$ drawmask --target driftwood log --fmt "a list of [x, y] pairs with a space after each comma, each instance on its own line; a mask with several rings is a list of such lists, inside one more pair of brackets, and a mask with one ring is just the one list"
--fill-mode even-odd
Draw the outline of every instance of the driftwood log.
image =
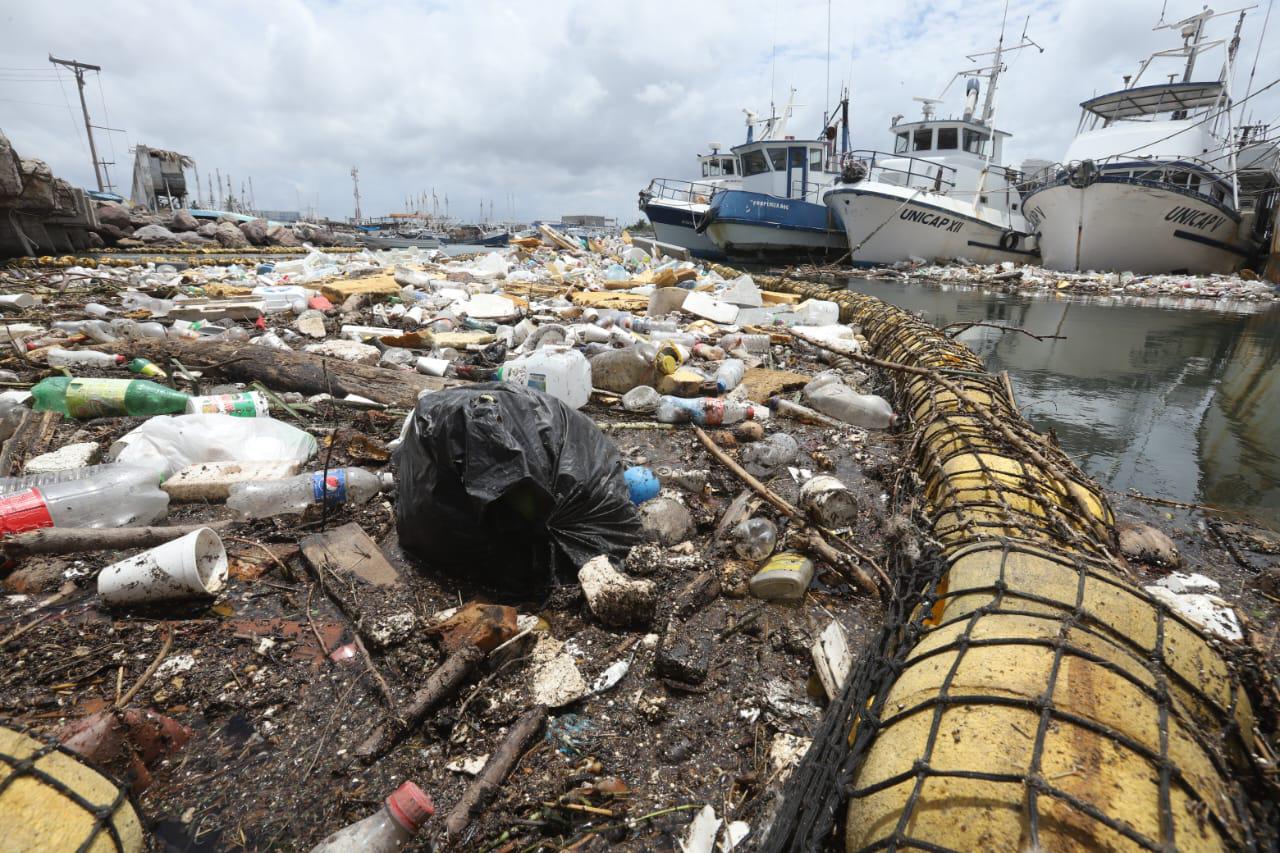
[[503, 781], [525, 750], [529, 742], [541, 730], [548, 711], [544, 706], [538, 705], [528, 711], [515, 723], [476, 779], [468, 788], [445, 820], [445, 830], [450, 839], [455, 841], [466, 828], [474, 816], [486, 807], [496, 794]]
[[423, 375], [413, 371], [398, 370], [359, 364], [302, 352], [289, 352], [237, 342], [146, 339], [116, 342], [95, 347], [100, 350], [145, 357], [160, 365], [167, 365], [170, 359], [177, 358], [186, 368], [233, 381], [248, 383], [258, 381], [275, 391], [294, 391], [305, 394], [329, 393], [336, 397], [355, 394], [392, 407], [414, 408], [419, 391], [438, 390], [460, 383], [455, 381]]
[[154, 547], [206, 527], [217, 530], [230, 524], [224, 521], [207, 524], [106, 529], [90, 528], [46, 528], [18, 534], [8, 538], [0, 546], [7, 557], [14, 559], [35, 554], [69, 554]]

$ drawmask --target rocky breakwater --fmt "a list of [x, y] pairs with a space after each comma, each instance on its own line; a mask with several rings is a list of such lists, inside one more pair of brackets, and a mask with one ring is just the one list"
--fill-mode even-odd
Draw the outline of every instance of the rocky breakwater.
[[101, 247], [103, 240], [94, 232], [97, 225], [93, 204], [82, 190], [54, 176], [49, 166], [41, 160], [20, 157], [4, 134], [0, 131], [0, 257], [31, 254], [52, 254]]

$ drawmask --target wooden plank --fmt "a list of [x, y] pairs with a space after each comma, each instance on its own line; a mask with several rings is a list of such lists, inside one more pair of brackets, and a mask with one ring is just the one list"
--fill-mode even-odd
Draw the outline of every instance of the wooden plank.
[[407, 582], [387, 560], [378, 546], [357, 523], [349, 523], [333, 530], [308, 536], [299, 543], [304, 558], [312, 568], [325, 591], [352, 621], [362, 638], [374, 645], [384, 647], [404, 640], [416, 624], [414, 602]]
[[797, 304], [804, 298], [798, 294], [785, 293], [761, 290], [762, 302], [767, 305], [776, 304]]
[[577, 291], [571, 295], [571, 301], [576, 305], [588, 306], [600, 308], [611, 308], [627, 310], [646, 310], [649, 302], [648, 296], [636, 294], [605, 291]]
[[365, 294], [372, 296], [398, 296], [402, 289], [390, 273], [376, 275], [352, 279], [337, 279], [324, 282], [320, 284], [321, 293], [335, 304], [340, 304], [352, 295]]

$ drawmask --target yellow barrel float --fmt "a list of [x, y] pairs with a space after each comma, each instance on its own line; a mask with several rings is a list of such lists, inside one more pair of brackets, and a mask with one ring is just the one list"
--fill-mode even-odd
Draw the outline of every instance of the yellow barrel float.
[[1253, 709], [1220, 644], [1130, 581], [1114, 550], [1114, 516], [1102, 491], [1021, 417], [1004, 383], [990, 375], [972, 352], [911, 315], [870, 296], [793, 281], [757, 278], [761, 286], [839, 302], [842, 321], [860, 325], [877, 359], [931, 371], [932, 376], [893, 371], [899, 409], [911, 417], [915, 467], [923, 483], [924, 512], [947, 567], [915, 613], [907, 614], [891, 676], [858, 712], [850, 741], [862, 744], [849, 783], [845, 842], [848, 853], [877, 849], [1091, 851], [1240, 849], [1256, 845], [1243, 783], [1254, 742]]
[[20, 730], [0, 723], [0, 850], [81, 851], [88, 853], [136, 853], [144, 848], [144, 831], [139, 817], [125, 791], [73, 754], [52, 743], [45, 743]]

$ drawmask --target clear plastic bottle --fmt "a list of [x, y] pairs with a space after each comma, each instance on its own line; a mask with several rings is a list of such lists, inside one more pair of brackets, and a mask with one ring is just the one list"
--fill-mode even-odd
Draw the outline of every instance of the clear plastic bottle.
[[131, 340], [140, 340], [146, 338], [166, 338], [166, 331], [163, 325], [157, 322], [137, 322], [129, 318], [118, 318], [110, 322], [112, 331], [119, 336]]
[[327, 479], [324, 470], [303, 474], [288, 479], [251, 482], [232, 485], [226, 505], [247, 518], [260, 518], [289, 513], [300, 513], [309, 506], [326, 502], [333, 506], [366, 502], [379, 493], [383, 486], [383, 480], [376, 474], [357, 468], [336, 468], [328, 471]]
[[700, 338], [693, 333], [676, 331], [658, 331], [656, 330], [649, 333], [650, 341], [656, 344], [669, 341], [686, 347], [690, 347], [700, 342]]
[[430, 797], [412, 782], [405, 782], [386, 798], [381, 808], [370, 816], [349, 825], [328, 836], [312, 849], [311, 853], [394, 853], [407, 846], [429, 817], [434, 814], [434, 805]]
[[89, 350], [72, 351], [54, 347], [46, 351], [47, 363], [52, 367], [113, 367], [125, 362], [125, 356]]
[[744, 362], [738, 359], [726, 359], [719, 366], [714, 377], [717, 389], [722, 394], [737, 387], [742, 381], [745, 375], [746, 369]]
[[622, 406], [627, 411], [637, 413], [651, 413], [657, 410], [662, 397], [653, 387], [646, 385], [639, 385], [622, 396]]
[[799, 445], [793, 437], [785, 433], [777, 432], [760, 441], [752, 443], [741, 451], [740, 460], [748, 472], [757, 477], [771, 475], [780, 468], [793, 462], [799, 453]]
[[692, 422], [702, 426], [714, 426], [734, 423], [744, 420], [766, 420], [770, 416], [767, 407], [734, 400], [707, 397], [688, 399], [671, 396], [661, 396], [655, 415], [656, 420], [667, 423], [683, 423]]
[[111, 314], [113, 310], [106, 306], [95, 302], [85, 303], [83, 307], [84, 312], [92, 317], [99, 318], [104, 318]]
[[150, 312], [152, 316], [159, 317], [165, 316], [174, 308], [174, 301], [156, 298], [146, 294], [134, 291], [127, 291], [120, 295], [122, 302], [126, 310], [145, 310]]
[[756, 562], [763, 560], [773, 552], [777, 539], [777, 531], [774, 523], [765, 518], [753, 517], [740, 522], [731, 532], [731, 537], [735, 551], [740, 558]]
[[498, 371], [498, 380], [534, 388], [555, 397], [574, 409], [579, 409], [589, 401], [592, 388], [592, 366], [581, 352], [567, 347], [553, 347], [547, 346], [505, 363]]
[[103, 320], [94, 320], [84, 321], [80, 326], [79, 331], [98, 343], [109, 343], [114, 341], [118, 338], [113, 331], [109, 323]]
[[148, 380], [126, 379], [90, 379], [59, 377], [52, 377], [43, 380], [31, 389], [35, 411], [55, 411], [77, 418], [171, 414], [181, 413], [185, 410], [189, 395]]
[[835, 302], [824, 300], [808, 299], [799, 304], [794, 312], [802, 325], [815, 326], [826, 326], [835, 324], [839, 322], [839, 305]]
[[760, 354], [769, 352], [771, 345], [770, 335], [760, 334], [753, 334], [731, 333], [720, 338], [718, 345], [727, 352], [731, 352], [741, 349], [749, 353]]
[[652, 386], [656, 380], [654, 362], [656, 351], [650, 344], [638, 344], [634, 346], [604, 352], [590, 359], [591, 379], [593, 388], [624, 394], [640, 386]]
[[169, 495], [159, 488], [158, 473], [145, 468], [125, 465], [106, 464], [50, 474], [0, 480], [0, 536], [53, 526], [98, 528], [147, 525], [163, 519], [167, 513]]
[[816, 380], [805, 387], [804, 392], [805, 399], [813, 409], [838, 420], [868, 429], [887, 429], [895, 423], [896, 417], [889, 402], [876, 395], [862, 395], [838, 381], [827, 381], [817, 385]]

